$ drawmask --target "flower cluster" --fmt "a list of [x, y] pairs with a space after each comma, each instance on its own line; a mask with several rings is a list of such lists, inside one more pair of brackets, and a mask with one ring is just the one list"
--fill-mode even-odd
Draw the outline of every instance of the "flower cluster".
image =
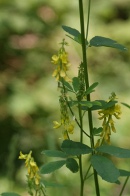
[[28, 172], [27, 178], [29, 190], [28, 193], [29, 191], [30, 195], [33, 195], [33, 193], [32, 189], [34, 189], [36, 193], [39, 193], [39, 196], [40, 196], [42, 192], [44, 196], [45, 196], [45, 192], [44, 189], [45, 189], [44, 185], [40, 182], [40, 178], [41, 178], [38, 172], [39, 172], [39, 169], [36, 163], [31, 155], [32, 153], [32, 151], [30, 151], [29, 154], [23, 154], [21, 151], [20, 154], [19, 159], [24, 159], [25, 161], [25, 167], [27, 168]]
[[64, 45], [66, 45], [68, 44], [64, 41], [66, 40], [63, 40], [61, 48], [60, 48], [58, 53], [57, 55], [53, 55], [52, 57], [52, 61], [51, 61], [55, 66], [56, 64], [56, 68], [53, 73], [52, 76], [56, 78], [57, 81], [61, 81], [62, 77], [65, 81], [70, 82], [71, 82], [71, 79], [67, 76], [67, 72], [70, 66], [70, 64], [68, 58], [68, 54], [65, 50]]
[[62, 125], [64, 129], [63, 134], [64, 139], [69, 139], [69, 134], [73, 134], [74, 130], [74, 125], [72, 121], [71, 123], [68, 112], [68, 108], [65, 98], [62, 96], [61, 95], [59, 100], [60, 104], [61, 118], [60, 122], [54, 121], [53, 120], [54, 125], [53, 129], [54, 128], [56, 129], [61, 127]]
[[[104, 142], [108, 144], [110, 144], [110, 139], [111, 131], [115, 133], [116, 131], [114, 123], [113, 116], [117, 119], [120, 119], [121, 112], [121, 108], [120, 105], [116, 104], [106, 109], [103, 109], [98, 112], [99, 116], [100, 115], [99, 119], [102, 120], [103, 120], [103, 121], [102, 125], [103, 129], [100, 135], [100, 139], [97, 142], [96, 147], [97, 147], [104, 143]], [[110, 101], [113, 100], [112, 98]]]

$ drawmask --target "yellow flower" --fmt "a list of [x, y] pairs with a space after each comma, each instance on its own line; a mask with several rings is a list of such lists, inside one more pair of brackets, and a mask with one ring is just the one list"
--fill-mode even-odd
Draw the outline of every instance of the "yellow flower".
[[55, 55], [52, 56], [52, 61], [50, 61], [54, 64], [57, 64], [59, 60], [59, 56]]
[[69, 70], [70, 64], [68, 59], [68, 55], [65, 50], [64, 45], [66, 45], [66, 44], [65, 40], [63, 40], [61, 48], [60, 48], [58, 53], [57, 55], [53, 55], [52, 57], [52, 61], [51, 61], [55, 66], [56, 64], [56, 68], [53, 73], [52, 76], [56, 78], [57, 81], [59, 81], [63, 78], [68, 82], [72, 81], [68, 78], [67, 73], [68, 68]]
[[[120, 105], [116, 104], [106, 109], [101, 109], [103, 110], [98, 111], [99, 116], [100, 115], [99, 119], [102, 120], [103, 120], [102, 126], [103, 128], [103, 130], [100, 135], [100, 139], [97, 142], [96, 147], [100, 146], [101, 145], [105, 142], [105, 143], [110, 144], [110, 139], [111, 131], [115, 133], [116, 133], [116, 131], [114, 123], [113, 116], [118, 119], [120, 119], [121, 112], [121, 108]], [[112, 94], [111, 98], [110, 96], [110, 101], [114, 101], [112, 100], [116, 99], [116, 95], [114, 94]]]
[[24, 155], [20, 150], [20, 154], [19, 159], [26, 159], [27, 158], [27, 154]]
[[67, 127], [67, 131], [71, 134], [75, 133], [74, 132], [74, 125], [73, 124], [69, 124], [68, 129]]
[[56, 121], [53, 121], [54, 126], [52, 127], [55, 129], [59, 128], [61, 125], [62, 124]]

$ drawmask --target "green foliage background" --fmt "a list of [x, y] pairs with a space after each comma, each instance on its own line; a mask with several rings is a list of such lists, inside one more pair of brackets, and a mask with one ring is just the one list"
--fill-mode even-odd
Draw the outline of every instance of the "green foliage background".
[[[52, 121], [57, 120], [59, 112], [58, 109], [58, 94], [55, 79], [51, 77], [53, 70], [53, 66], [50, 61], [51, 57], [58, 49], [58, 43], [66, 36], [61, 27], [62, 24], [79, 29], [78, 6], [78, 1], [73, 0], [69, 1], [49, 0], [25, 0], [21, 1], [17, 0], [0, 0], [0, 92], [0, 180], [3, 185], [0, 189], [0, 192], [9, 189], [14, 189], [14, 181], [15, 183], [15, 189], [19, 191], [25, 182], [21, 174], [24, 170], [21, 166], [23, 164], [18, 159], [19, 151], [21, 150], [26, 153], [33, 149], [34, 157], [40, 166], [46, 159], [39, 153], [45, 149], [55, 149], [59, 148], [61, 133], [58, 131], [54, 131]], [[90, 25], [89, 38], [98, 35], [111, 38], [126, 46], [129, 50], [125, 53], [109, 48], [92, 48], [88, 55], [90, 78], [91, 83], [99, 81], [99, 86], [96, 93], [93, 94], [93, 99], [107, 99], [111, 92], [115, 91], [119, 98], [119, 101], [130, 104], [130, 24], [130, 4], [129, 0], [111, 0], [107, 1], [101, 0], [96, 1], [92, 1], [92, 7]], [[130, 126], [129, 119], [130, 111], [126, 108], [122, 106], [122, 118], [117, 125], [117, 133], [113, 138], [113, 143], [119, 146], [130, 148], [129, 137]], [[63, 168], [59, 174], [59, 179], [56, 174], [52, 175], [55, 181], [68, 185], [67, 187], [59, 189], [55, 188], [55, 196], [62, 194], [64, 196], [77, 194], [78, 188], [74, 188], [78, 180], [74, 184], [72, 180], [76, 179], [77, 174], [68, 175], [71, 174]], [[80, 62], [81, 55], [79, 45], [66, 38], [69, 43], [68, 51], [72, 65], [72, 76], [77, 73], [77, 67]], [[87, 191], [88, 194], [93, 194], [93, 185]], [[95, 124], [101, 123], [96, 120], [98, 114], [94, 113]], [[118, 190], [112, 185], [113, 196]], [[103, 187], [102, 190], [104, 194], [106, 184], [102, 182]], [[129, 170], [128, 161], [123, 165]], [[126, 195], [130, 193], [130, 189], [127, 189]], [[11, 180], [11, 187], [7, 179]], [[66, 190], [63, 194], [63, 189]]]

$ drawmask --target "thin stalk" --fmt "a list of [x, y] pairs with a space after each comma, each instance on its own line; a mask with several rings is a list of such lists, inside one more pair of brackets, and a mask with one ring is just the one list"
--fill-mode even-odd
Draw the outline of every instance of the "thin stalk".
[[88, 0], [88, 9], [87, 22], [86, 35], [86, 41], [88, 37], [89, 24], [90, 12], [91, 3], [91, 0]]
[[[84, 27], [84, 17], [83, 4], [83, 0], [79, 0], [79, 5], [80, 21], [81, 34], [82, 48], [83, 62], [84, 68], [84, 72], [86, 88], [86, 90], [89, 86], [88, 69], [87, 63], [86, 46], [85, 32]], [[90, 109], [88, 111], [89, 131], [90, 129], [90, 139], [91, 147], [93, 150], [94, 146], [94, 142], [93, 131], [93, 126], [92, 113]], [[97, 196], [100, 196], [100, 193], [98, 179], [97, 173], [94, 169], [94, 177], [96, 193]], [[92, 100], [90, 98], [90, 94], [87, 95], [87, 99], [88, 101]], [[90, 5], [88, 8], [88, 12], [90, 15]], [[93, 151], [92, 155], [94, 153]]]
[[130, 176], [128, 176], [125, 181], [122, 188], [120, 193], [119, 196], [122, 196], [122, 194], [125, 188]]
[[89, 166], [87, 171], [84, 177], [84, 182], [87, 178], [87, 177], [92, 165], [90, 163], [90, 166]]
[[[79, 164], [80, 178], [80, 196], [83, 196], [84, 188], [84, 180], [83, 176], [82, 161], [82, 155], [80, 155], [79, 158]], [[79, 118], [81, 128], [80, 129], [80, 142], [83, 143], [83, 133], [82, 131], [83, 127], [83, 123], [82, 114], [81, 106], [82, 105], [78, 104]]]

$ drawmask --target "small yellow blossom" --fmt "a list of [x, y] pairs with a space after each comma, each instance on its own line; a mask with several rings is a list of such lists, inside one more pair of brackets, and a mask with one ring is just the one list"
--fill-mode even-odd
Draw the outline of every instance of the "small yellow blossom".
[[[98, 140], [96, 146], [94, 147], [97, 147], [101, 145], [105, 142], [105, 143], [110, 144], [110, 141], [111, 131], [115, 133], [116, 133], [116, 131], [113, 118], [114, 116], [116, 119], [120, 119], [121, 112], [121, 108], [120, 105], [116, 104], [106, 109], [101, 109], [103, 110], [98, 111], [99, 116], [100, 115], [99, 119], [104, 121], [103, 122], [102, 125], [103, 129], [100, 135], [100, 139]], [[112, 100], [116, 99], [116, 95], [115, 94], [111, 94], [113, 95], [109, 98], [112, 99], [109, 101], [114, 101]]]

